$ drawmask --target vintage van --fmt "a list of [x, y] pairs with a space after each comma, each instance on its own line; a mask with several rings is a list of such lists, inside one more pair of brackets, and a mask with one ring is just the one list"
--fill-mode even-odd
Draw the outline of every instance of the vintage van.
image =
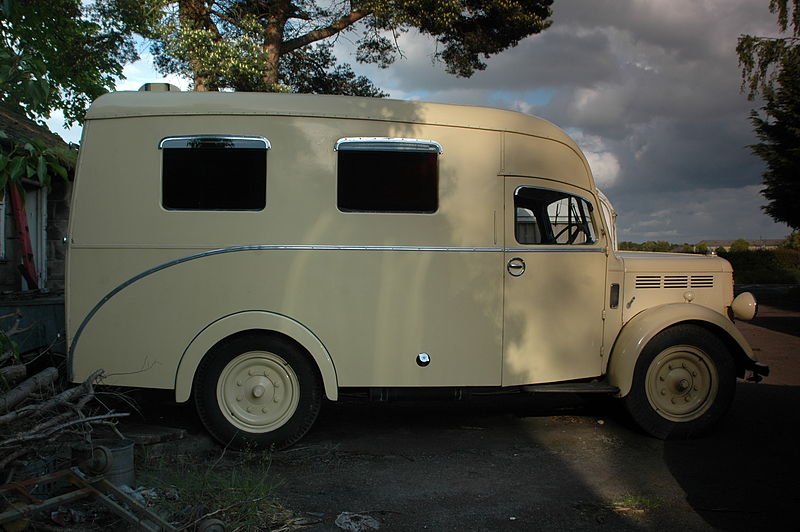
[[749, 293], [734, 298], [730, 263], [715, 256], [615, 252], [588, 163], [576, 144], [559, 128], [533, 116], [498, 109], [349, 97], [245, 93], [150, 91], [109, 93], [93, 103], [86, 117], [72, 204], [67, 263], [67, 319], [70, 377], [76, 382], [103, 368], [107, 384], [173, 390], [178, 403], [192, 399], [209, 432], [224, 444], [284, 447], [296, 441], [312, 426], [324, 397], [335, 402], [341, 393], [357, 389], [379, 399], [437, 390], [463, 396], [478, 390], [604, 392], [620, 397], [642, 429], [660, 438], [692, 436], [710, 427], [730, 406], [737, 377], [766, 375], [732, 320], [753, 318], [757, 305]]

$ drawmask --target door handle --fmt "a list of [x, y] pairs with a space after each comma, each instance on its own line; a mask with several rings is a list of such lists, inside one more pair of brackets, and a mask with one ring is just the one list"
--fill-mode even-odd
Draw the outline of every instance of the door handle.
[[521, 276], [525, 271], [525, 263], [523, 259], [519, 257], [513, 257], [507, 264], [507, 270], [509, 274], [515, 277]]

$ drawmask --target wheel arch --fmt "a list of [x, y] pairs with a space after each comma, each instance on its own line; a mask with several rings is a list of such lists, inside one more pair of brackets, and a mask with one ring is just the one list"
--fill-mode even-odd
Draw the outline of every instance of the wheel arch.
[[177, 402], [185, 402], [190, 398], [195, 374], [203, 357], [219, 342], [241, 333], [251, 331], [260, 331], [282, 335], [293, 341], [307, 351], [313, 360], [321, 376], [326, 397], [331, 400], [338, 400], [338, 380], [332, 358], [320, 339], [301, 323], [284, 315], [266, 311], [243, 311], [223, 317], [208, 325], [195, 336], [185, 350], [179, 362], [175, 380], [175, 398]]
[[685, 303], [674, 303], [647, 309], [638, 314], [625, 324], [616, 339], [609, 358], [607, 369], [607, 377], [608, 383], [619, 388], [619, 397], [627, 396], [631, 388], [637, 359], [648, 343], [661, 331], [680, 324], [694, 324], [704, 328], [723, 342], [728, 350], [733, 356], [738, 376], [743, 377], [746, 369], [753, 366], [756, 361], [752, 351], [745, 338], [729, 319], [707, 307]]

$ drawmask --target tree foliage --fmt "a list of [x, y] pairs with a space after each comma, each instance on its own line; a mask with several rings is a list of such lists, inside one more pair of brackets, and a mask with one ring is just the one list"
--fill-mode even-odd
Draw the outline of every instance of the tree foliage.
[[747, 252], [750, 248], [750, 244], [747, 240], [739, 238], [735, 240], [731, 243], [730, 250], [732, 252]]
[[751, 111], [751, 120], [760, 142], [751, 146], [752, 151], [766, 163], [767, 168], [763, 174], [764, 186], [760, 193], [769, 201], [763, 210], [777, 221], [786, 223], [795, 230], [800, 229], [800, 211], [797, 207], [800, 197], [800, 0], [770, 0], [769, 9], [777, 18], [778, 29], [787, 36], [778, 37], [740, 36], [737, 48], [743, 78], [742, 89], [747, 91], [750, 98], [761, 96], [765, 102], [761, 114]]
[[770, 12], [777, 15], [777, 26], [780, 32], [788, 35], [776, 37], [745, 35], [740, 36], [736, 48], [742, 73], [742, 90], [747, 92], [750, 99], [767, 93], [773, 86], [777, 78], [786, 66], [797, 62], [800, 45], [800, 0], [770, 0], [769, 7]]
[[780, 246], [789, 249], [800, 251], [800, 232], [795, 231], [786, 237]]
[[157, 67], [164, 74], [181, 74], [192, 78], [196, 90], [231, 88], [242, 90], [289, 90], [307, 92], [328, 92], [372, 95], [376, 90], [366, 78], [356, 77], [348, 66], [336, 65], [330, 50], [332, 38], [347, 34], [356, 42], [358, 61], [386, 67], [401, 53], [396, 44], [398, 35], [413, 28], [436, 39], [437, 47], [433, 55], [444, 63], [448, 72], [465, 78], [487, 67], [482, 60], [515, 45], [523, 38], [542, 31], [550, 25], [550, 0], [335, 0], [318, 2], [314, 0], [163, 0], [164, 16], [150, 36], [155, 42], [153, 49]]
[[763, 175], [764, 186], [760, 193], [769, 201], [763, 208], [774, 220], [785, 223], [795, 230], [800, 230], [800, 48], [792, 52], [796, 57], [791, 61], [786, 61], [775, 83], [775, 87], [765, 91], [765, 104], [762, 108], [763, 117], [754, 111], [751, 114], [751, 120], [760, 142], [751, 146], [752, 151], [766, 163], [766, 169]]
[[48, 117], [55, 108], [63, 111], [67, 123], [80, 122], [86, 108], [93, 99], [113, 88], [117, 78], [121, 77], [124, 63], [138, 58], [132, 39], [134, 32], [141, 31], [153, 22], [148, 17], [149, 9], [156, 0], [94, 0], [88, 3], [77, 0], [4, 0], [0, 5], [0, 102], [32, 118]]
[[[46, 146], [44, 142], [38, 139], [32, 138], [10, 143], [9, 149], [3, 149], [0, 153], [0, 200], [4, 198], [6, 183], [13, 183], [22, 191], [21, 180], [25, 178], [36, 181], [43, 186], [51, 187], [51, 179], [54, 174], [66, 180], [68, 176], [66, 165], [74, 163], [75, 155], [70, 151]], [[6, 134], [0, 130], [0, 141], [8, 140]]]

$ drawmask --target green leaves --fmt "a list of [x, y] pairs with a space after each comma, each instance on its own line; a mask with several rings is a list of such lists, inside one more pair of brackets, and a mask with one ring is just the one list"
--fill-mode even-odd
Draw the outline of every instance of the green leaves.
[[784, 69], [787, 62], [796, 60], [796, 51], [800, 46], [800, 0], [770, 0], [769, 8], [771, 13], [776, 14], [778, 18], [777, 24], [779, 31], [790, 34], [783, 37], [765, 37], [749, 35], [741, 35], [738, 40], [736, 50], [741, 70], [742, 80], [740, 90], [747, 93], [748, 99], [753, 99], [757, 96], [764, 96], [772, 89], [780, 72]]
[[523, 38], [549, 28], [552, 0], [365, 0], [346, 2], [318, 2], [311, 0], [290, 0], [279, 2], [266, 2], [262, 0], [184, 0], [174, 9], [164, 9], [162, 19], [151, 37], [155, 42], [151, 48], [157, 69], [163, 74], [177, 74], [192, 77], [197, 90], [217, 90], [223, 88], [249, 91], [260, 90], [273, 91], [288, 85], [293, 91], [378, 96], [383, 94], [366, 78], [356, 77], [349, 65], [336, 63], [334, 58], [326, 56], [325, 50], [338, 35], [346, 32], [359, 33], [356, 60], [385, 68], [403, 53], [397, 47], [396, 35], [413, 28], [438, 40], [436, 57], [445, 63], [447, 72], [469, 78], [475, 71], [487, 68], [484, 59], [517, 44]]
[[47, 116], [55, 109], [63, 110], [66, 124], [81, 122], [90, 102], [114, 87], [117, 78], [121, 77], [124, 63], [139, 58], [133, 40], [134, 32], [148, 33], [148, 24], [152, 24], [153, 12], [158, 13], [168, 0], [0, 0], [0, 102], [34, 119]]
[[800, 0], [775, 0], [770, 0], [769, 10], [778, 17], [778, 29], [790, 35], [777, 38], [746, 35], [740, 37], [736, 48], [739, 58], [739, 64], [742, 69], [742, 91], [746, 91], [750, 99], [760, 95], [766, 102], [760, 113], [752, 110], [750, 118], [760, 142], [750, 146], [751, 151], [763, 160], [766, 166], [763, 176], [764, 187], [760, 192], [768, 201], [762, 209], [776, 221], [785, 223], [795, 230], [800, 229], [800, 210], [797, 206], [800, 202]]
[[18, 186], [23, 178], [34, 180], [43, 186], [50, 187], [52, 183], [52, 176], [55, 175], [65, 180], [69, 179], [66, 164], [73, 165], [77, 157], [76, 152], [49, 148], [39, 139], [28, 139], [9, 143], [7, 134], [0, 129], [0, 139], [7, 140], [2, 145], [2, 152], [0, 152], [0, 199], [2, 199], [7, 184]]

